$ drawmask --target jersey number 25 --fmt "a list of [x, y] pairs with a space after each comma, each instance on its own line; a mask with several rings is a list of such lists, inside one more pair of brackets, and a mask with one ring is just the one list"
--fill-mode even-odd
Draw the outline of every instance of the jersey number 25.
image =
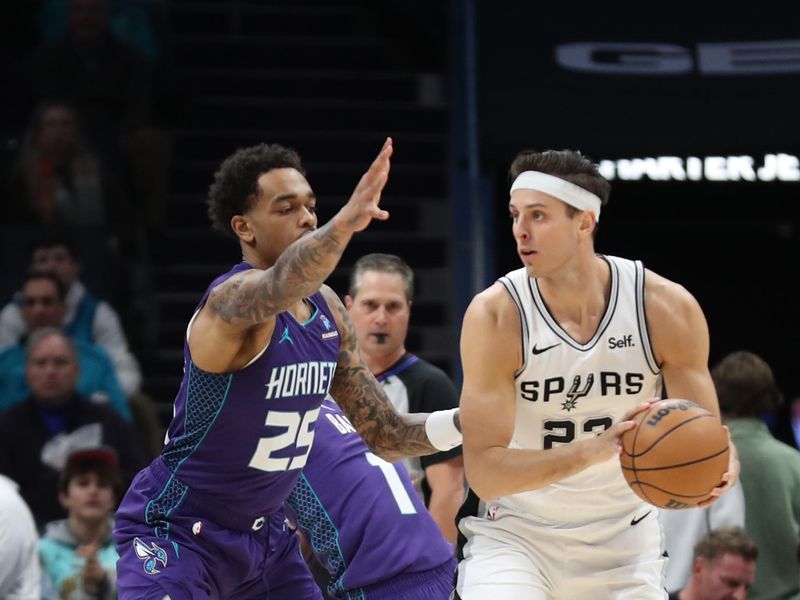
[[[313, 427], [321, 410], [319, 408], [303, 413], [295, 411], [289, 412], [269, 411], [264, 425], [285, 428], [284, 432], [272, 437], [261, 438], [250, 461], [248, 466], [264, 471], [272, 472], [299, 469], [305, 466], [313, 442], [314, 434]], [[290, 447], [303, 452], [290, 456], [285, 456], [286, 452]], [[276, 456], [278, 453], [284, 456]]]

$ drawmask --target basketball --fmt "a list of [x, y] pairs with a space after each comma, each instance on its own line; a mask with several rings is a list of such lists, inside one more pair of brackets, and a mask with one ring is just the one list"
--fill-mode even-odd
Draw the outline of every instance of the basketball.
[[691, 401], [675, 399], [658, 401], [634, 417], [637, 426], [623, 434], [620, 460], [624, 476], [634, 492], [645, 501], [660, 508], [677, 509], [691, 508], [709, 497], [710, 491], [722, 483], [722, 475], [728, 470], [729, 456], [728, 435], [717, 417], [704, 408]]

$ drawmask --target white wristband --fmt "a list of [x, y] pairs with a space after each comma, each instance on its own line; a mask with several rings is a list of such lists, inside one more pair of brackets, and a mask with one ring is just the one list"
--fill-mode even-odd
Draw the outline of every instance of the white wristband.
[[448, 451], [462, 444], [462, 434], [455, 425], [454, 416], [459, 409], [454, 408], [434, 412], [429, 415], [425, 422], [425, 430], [430, 443], [436, 448], [441, 451]]

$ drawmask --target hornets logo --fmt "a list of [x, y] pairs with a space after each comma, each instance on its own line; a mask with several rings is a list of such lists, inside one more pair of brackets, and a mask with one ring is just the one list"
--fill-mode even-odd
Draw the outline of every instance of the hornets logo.
[[161, 572], [156, 568], [159, 562], [165, 568], [168, 560], [167, 552], [153, 542], [149, 546], [136, 537], [133, 542], [134, 547], [137, 557], [144, 561], [143, 567], [145, 572], [152, 575]]

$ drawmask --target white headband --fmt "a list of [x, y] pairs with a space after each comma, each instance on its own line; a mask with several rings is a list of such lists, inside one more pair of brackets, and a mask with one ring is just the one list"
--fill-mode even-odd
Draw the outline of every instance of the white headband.
[[594, 212], [595, 220], [599, 222], [601, 203], [600, 197], [566, 180], [537, 171], [524, 171], [516, 178], [511, 187], [510, 194], [519, 189], [526, 189], [538, 191], [551, 195], [568, 204], [580, 210]]

